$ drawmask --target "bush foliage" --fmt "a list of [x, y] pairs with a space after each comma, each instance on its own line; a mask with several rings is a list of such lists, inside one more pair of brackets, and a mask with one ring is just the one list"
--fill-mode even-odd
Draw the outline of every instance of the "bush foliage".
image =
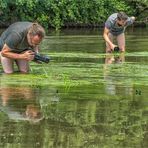
[[[79, 24], [87, 24], [91, 25], [98, 24], [102, 24], [110, 14], [116, 12], [120, 11], [124, 11], [128, 13], [126, 14], [133, 15], [138, 15], [142, 12], [144, 12], [147, 7], [147, 2], [148, 0], [90, 0], [37, 0], [0, 0], [0, 22], [6, 24], [10, 24], [16, 21], [36, 21], [40, 23], [45, 27], [47, 28], [49, 27], [53, 27], [57, 30], [64, 26], [68, 26], [72, 24], [76, 25]], [[136, 4], [136, 9], [132, 6], [135, 6]]]

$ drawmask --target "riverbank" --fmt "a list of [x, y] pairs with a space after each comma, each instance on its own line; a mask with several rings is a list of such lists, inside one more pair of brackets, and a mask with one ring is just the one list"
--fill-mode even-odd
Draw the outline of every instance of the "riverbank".
[[[68, 23], [64, 23], [66, 24], [60, 28], [62, 29], [63, 28], [103, 28], [104, 24], [105, 23], [99, 23], [101, 24], [96, 23], [92, 24], [92, 23], [83, 24], [85, 23], [80, 23], [66, 22]], [[148, 21], [135, 21], [133, 25], [131, 26], [136, 27], [147, 27], [148, 25]], [[0, 28], [3, 29], [7, 28], [8, 26], [12, 24], [13, 23], [6, 23], [0, 22]], [[49, 29], [54, 27], [50, 26], [49, 25]]]

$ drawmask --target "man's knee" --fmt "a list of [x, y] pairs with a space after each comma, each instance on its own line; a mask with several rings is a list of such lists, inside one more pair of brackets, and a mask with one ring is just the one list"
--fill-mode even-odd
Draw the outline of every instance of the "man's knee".
[[7, 74], [11, 74], [15, 71], [9, 70], [5, 70], [4, 68], [4, 73]]
[[23, 74], [25, 74], [29, 73], [29, 66], [27, 65], [19, 65], [18, 68], [19, 72]]
[[20, 69], [20, 73], [24, 74], [28, 74], [30, 72], [26, 70], [27, 71], [21, 70]]
[[125, 47], [119, 47], [120, 51], [123, 52], [125, 51]]

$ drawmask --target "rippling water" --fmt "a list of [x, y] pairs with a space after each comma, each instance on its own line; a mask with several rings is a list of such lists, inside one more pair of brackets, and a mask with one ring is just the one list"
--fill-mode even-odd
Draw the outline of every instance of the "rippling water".
[[94, 30], [65, 30], [58, 33], [50, 32], [41, 45], [42, 49], [42, 53], [51, 57], [51, 63], [38, 65], [32, 62], [31, 65], [31, 73], [28, 75], [21, 75], [17, 74], [9, 75], [0, 74], [0, 80], [0, 147], [5, 148], [9, 147], [48, 148], [71, 148], [75, 147], [88, 148], [144, 148], [148, 147], [148, 133], [147, 135], [148, 126], [147, 122], [148, 108], [148, 91], [148, 32], [146, 28], [142, 29], [134, 28], [134, 30], [127, 30], [126, 35], [126, 40], [127, 48], [125, 54], [105, 54], [104, 50], [105, 46], [102, 36], [102, 31]]

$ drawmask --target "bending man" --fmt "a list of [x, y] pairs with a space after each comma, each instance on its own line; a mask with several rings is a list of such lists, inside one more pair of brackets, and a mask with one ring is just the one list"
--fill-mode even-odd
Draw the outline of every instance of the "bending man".
[[19, 72], [24, 73], [28, 73], [29, 71], [29, 61], [33, 60], [34, 58], [34, 51], [38, 52], [39, 50], [39, 45], [44, 37], [45, 35], [45, 31], [43, 28], [43, 27], [36, 23], [26, 22], [16, 22], [8, 27], [2, 34], [0, 38], [0, 57], [2, 66], [5, 73], [10, 74], [14, 72], [14, 64], [15, 62], [19, 70]]
[[[125, 51], [125, 36], [124, 32], [127, 26], [131, 25], [135, 21], [135, 17], [131, 16], [133, 17], [129, 17], [123, 12], [118, 12], [120, 13], [115, 13], [110, 16], [109, 17], [105, 23], [104, 31], [103, 36], [106, 42], [106, 52], [110, 52], [114, 51], [114, 48], [118, 46], [120, 51], [123, 52]], [[114, 37], [115, 37], [117, 41], [117, 45], [116, 46], [113, 42]]]

